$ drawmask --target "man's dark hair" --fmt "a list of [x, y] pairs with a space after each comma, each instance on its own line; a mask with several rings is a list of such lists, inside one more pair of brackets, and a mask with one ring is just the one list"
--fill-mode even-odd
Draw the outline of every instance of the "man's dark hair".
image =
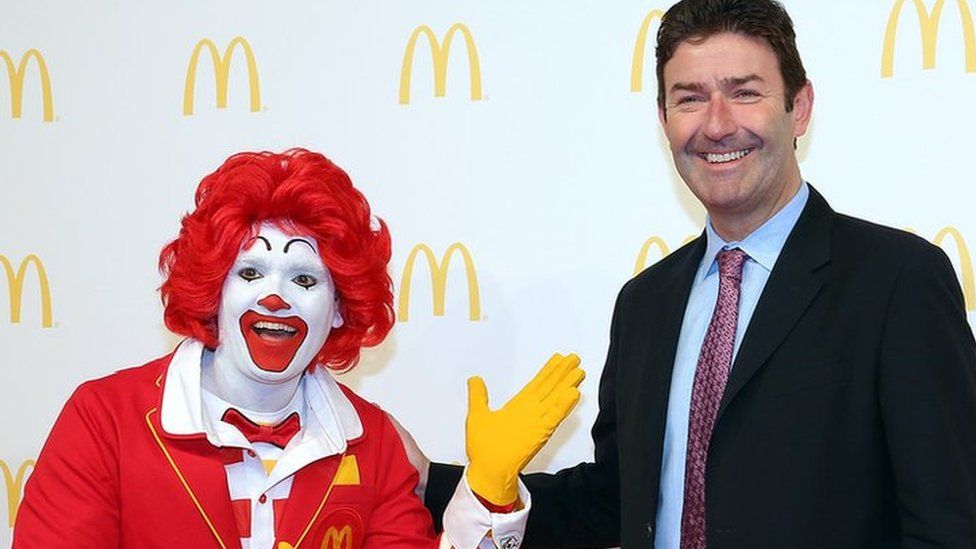
[[806, 73], [796, 47], [795, 34], [792, 21], [785, 9], [777, 0], [681, 0], [664, 14], [657, 35], [656, 58], [656, 71], [658, 87], [658, 106], [663, 109], [665, 105], [664, 65], [671, 59], [679, 45], [686, 41], [699, 42], [719, 33], [728, 32], [765, 40], [777, 56], [781, 75], [785, 85], [785, 96], [786, 112], [792, 111], [794, 98], [807, 81]]

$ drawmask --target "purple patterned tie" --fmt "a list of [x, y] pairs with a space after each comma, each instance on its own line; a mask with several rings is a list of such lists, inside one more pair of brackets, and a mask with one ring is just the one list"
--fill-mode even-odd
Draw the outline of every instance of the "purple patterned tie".
[[681, 549], [706, 549], [705, 492], [706, 460], [711, 436], [720, 402], [727, 382], [733, 353], [738, 315], [738, 307], [743, 264], [747, 256], [741, 249], [719, 251], [717, 258], [720, 279], [717, 303], [702, 345], [694, 378], [689, 421], [684, 490], [684, 503], [681, 527]]

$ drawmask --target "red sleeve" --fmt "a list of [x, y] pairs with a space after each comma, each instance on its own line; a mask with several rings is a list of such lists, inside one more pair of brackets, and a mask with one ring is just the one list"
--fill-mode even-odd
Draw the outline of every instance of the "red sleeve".
[[378, 484], [377, 506], [373, 511], [366, 529], [363, 549], [402, 549], [437, 548], [439, 541], [434, 531], [432, 519], [427, 509], [413, 491], [420, 477], [408, 460], [400, 439], [388, 418], [384, 414], [379, 432], [381, 443], [379, 460], [381, 475]]
[[118, 438], [110, 424], [112, 416], [88, 385], [83, 383], [71, 396], [57, 419], [37, 461], [36, 467], [26, 483], [23, 500], [19, 508], [13, 536], [13, 549], [23, 549], [59, 547], [94, 548], [118, 547], [119, 537], [119, 515], [117, 449]]

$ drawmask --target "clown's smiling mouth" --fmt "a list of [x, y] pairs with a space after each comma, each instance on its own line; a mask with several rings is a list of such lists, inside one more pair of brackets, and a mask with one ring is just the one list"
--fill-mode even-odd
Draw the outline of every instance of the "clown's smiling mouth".
[[260, 369], [271, 372], [281, 372], [287, 369], [307, 336], [308, 326], [300, 316], [278, 317], [261, 314], [250, 309], [240, 317], [240, 328], [253, 363]]

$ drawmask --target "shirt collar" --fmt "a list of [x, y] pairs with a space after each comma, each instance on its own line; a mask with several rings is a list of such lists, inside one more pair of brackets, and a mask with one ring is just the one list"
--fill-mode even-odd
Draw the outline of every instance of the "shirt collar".
[[[204, 434], [210, 443], [216, 446], [228, 445], [249, 447], [249, 443], [236, 429], [218, 420], [226, 407], [209, 405], [205, 407], [201, 382], [201, 365], [204, 347], [200, 341], [186, 338], [177, 348], [170, 363], [166, 376], [161, 405], [161, 421], [164, 431], [174, 435], [191, 435]], [[338, 384], [324, 367], [317, 367], [314, 372], [305, 374], [300, 382], [298, 402], [292, 401], [297, 409], [302, 408], [302, 427], [300, 443], [316, 454], [331, 455], [345, 451], [348, 441], [359, 438], [363, 433], [362, 423], [357, 412]]]
[[[228, 402], [206, 389], [201, 389], [203, 430], [210, 442], [216, 446], [226, 446], [250, 448], [251, 444], [236, 426], [222, 420], [226, 411], [233, 408], [255, 423], [268, 424], [275, 424], [284, 419], [293, 412], [298, 414], [301, 427], [306, 428], [315, 428], [309, 422], [303, 390], [303, 386], [301, 382], [290, 402], [278, 412], [265, 414], [243, 409]], [[298, 436], [291, 440], [299, 440]]]
[[749, 258], [770, 273], [788, 237], [800, 216], [809, 197], [809, 188], [806, 182], [802, 182], [799, 190], [789, 202], [768, 220], [742, 240], [729, 242], [724, 240], [715, 230], [710, 219], [707, 220], [705, 229], [707, 241], [706, 249], [697, 280], [699, 282], [717, 271], [716, 255], [723, 249], [741, 248]]

